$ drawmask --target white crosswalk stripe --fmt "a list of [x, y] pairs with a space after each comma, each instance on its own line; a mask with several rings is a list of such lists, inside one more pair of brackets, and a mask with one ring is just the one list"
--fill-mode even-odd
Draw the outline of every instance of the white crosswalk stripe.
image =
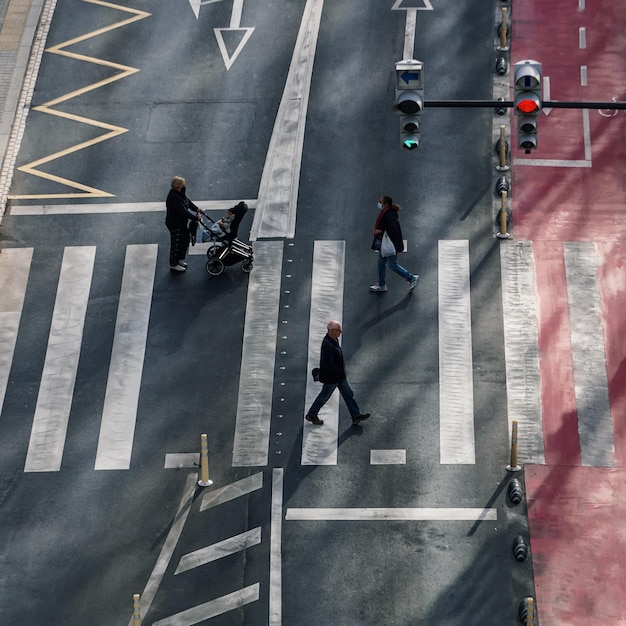
[[[62, 461], [96, 253], [95, 247], [66, 247], [59, 275], [56, 298], [24, 470], [28, 472], [60, 471]], [[614, 435], [609, 394], [603, 330], [602, 299], [598, 282], [598, 254], [594, 243], [579, 242], [563, 244], [567, 299], [579, 439], [582, 465], [611, 466], [615, 463]], [[129, 469], [131, 457], [156, 264], [157, 244], [128, 246], [94, 469]], [[239, 390], [232, 466], [267, 466], [281, 285], [283, 241], [255, 242], [255, 270], [250, 274], [240, 380], [246, 382]], [[510, 242], [501, 247], [501, 266], [509, 431], [512, 420], [519, 422], [518, 452], [520, 463], [543, 463], [545, 459], [539, 341], [540, 328], [535, 261], [532, 242]], [[439, 241], [439, 268], [440, 462], [444, 464], [473, 464], [475, 459], [469, 266], [468, 241]], [[316, 241], [311, 272], [311, 302], [305, 392], [302, 402], [302, 416], [320, 389], [309, 376], [319, 357], [319, 346], [328, 319], [343, 317], [345, 241]], [[0, 255], [0, 407], [2, 411], [19, 331], [29, 331], [21, 317], [33, 253], [31, 248], [3, 249]], [[315, 428], [303, 420], [302, 465], [338, 464], [339, 393], [334, 394], [323, 410], [324, 428]], [[400, 451], [408, 461], [412, 451]]]
[[25, 467], [25, 472], [48, 471], [60, 470], [81, 347], [84, 324], [92, 278], [96, 248], [91, 247], [69, 247], [65, 249], [59, 279], [47, 350], [39, 390]]
[[33, 248], [11, 248], [0, 251], [0, 387], [0, 414], [1, 414], [12, 364], [28, 279], [29, 275], [33, 252]]

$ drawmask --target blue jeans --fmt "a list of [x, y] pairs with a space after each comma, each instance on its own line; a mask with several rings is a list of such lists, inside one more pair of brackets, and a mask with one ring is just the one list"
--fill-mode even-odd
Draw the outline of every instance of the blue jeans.
[[378, 283], [381, 287], [386, 285], [385, 277], [386, 279], [386, 266], [388, 262], [390, 269], [409, 282], [413, 279], [413, 275], [397, 263], [397, 255], [386, 257], [379, 255], [378, 266], [379, 279]]
[[346, 404], [351, 416], [354, 417], [360, 414], [360, 410], [354, 398], [354, 393], [347, 380], [345, 379], [337, 383], [324, 383], [321, 391], [316, 398], [307, 413], [308, 416], [317, 417], [319, 411], [330, 398], [336, 388], [338, 388]]

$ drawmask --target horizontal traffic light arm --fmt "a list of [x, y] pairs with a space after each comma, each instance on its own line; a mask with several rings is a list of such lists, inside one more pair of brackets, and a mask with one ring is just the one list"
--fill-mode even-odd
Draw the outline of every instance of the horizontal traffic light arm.
[[[424, 100], [424, 107], [441, 108], [449, 107], [466, 108], [513, 108], [515, 103], [511, 100], [496, 101], [492, 100]], [[543, 100], [542, 107], [547, 108], [595, 109], [622, 110], [626, 110], [626, 102], [574, 102], [552, 101]]]

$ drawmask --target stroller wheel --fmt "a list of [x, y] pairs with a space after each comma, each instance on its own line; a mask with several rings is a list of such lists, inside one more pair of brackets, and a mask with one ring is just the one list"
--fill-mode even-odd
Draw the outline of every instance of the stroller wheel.
[[213, 257], [208, 260], [206, 264], [206, 270], [209, 274], [213, 276], [217, 276], [221, 274], [224, 270], [224, 264], [219, 258]]
[[242, 267], [241, 265], [242, 270], [246, 273], [248, 273], [252, 270], [253, 266], [253, 262], [252, 259], [247, 259], [242, 262]]

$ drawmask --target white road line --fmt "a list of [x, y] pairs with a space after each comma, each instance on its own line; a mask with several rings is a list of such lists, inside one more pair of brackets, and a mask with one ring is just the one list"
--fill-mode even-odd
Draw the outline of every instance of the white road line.
[[584, 27], [580, 27], [579, 30], [579, 48], [582, 49], [586, 49], [586, 30]]
[[592, 162], [589, 109], [582, 109], [583, 140], [584, 144], [584, 160], [554, 159], [537, 159], [515, 158], [512, 162], [517, 165], [556, 167], [567, 167], [574, 168], [578, 167], [585, 168], [592, 168]]
[[608, 391], [608, 386], [600, 303], [600, 294], [597, 276], [598, 258], [595, 244], [591, 242], [566, 242], [564, 246], [565, 267], [566, 273], [575, 392], [582, 466], [614, 466], [613, 428]]
[[373, 465], [396, 464], [406, 464], [406, 450], [402, 449], [396, 450], [370, 450], [370, 464]]
[[587, 86], [588, 80], [588, 75], [587, 66], [583, 65], [582, 64], [580, 68], [581, 86]]
[[[165, 212], [165, 199], [161, 202], [137, 202], [115, 203], [67, 204], [41, 205], [21, 205], [11, 206], [9, 213], [13, 216], [61, 215], [94, 214], [127, 213], [146, 212]], [[223, 211], [239, 202], [239, 200], [215, 200], [211, 201], [193, 201], [199, 208], [209, 211], [218, 210]], [[256, 206], [256, 199], [245, 200], [251, 210]]]
[[96, 250], [95, 246], [81, 247], [66, 247], [61, 267], [47, 349], [35, 411], [24, 472], [60, 471], [82, 341], [84, 324], [92, 278]]
[[130, 245], [127, 248], [114, 337], [95, 465], [95, 470], [129, 469], [130, 464], [148, 328], [157, 255], [158, 244]]
[[0, 251], [0, 389], [0, 415], [2, 410], [14, 353], [33, 253], [33, 248], [5, 248]]
[[283, 479], [284, 470], [280, 468], [274, 468], [272, 476], [272, 490], [270, 544], [269, 604], [269, 626], [281, 626], [282, 622], [282, 535]]
[[260, 183], [257, 209], [255, 213], [250, 239], [277, 237], [293, 238], [295, 233], [296, 215], [302, 152], [311, 79], [320, 22], [324, 0], [307, 0], [285, 87], [275, 122]]
[[403, 60], [409, 60], [413, 59], [415, 45], [416, 23], [417, 10], [407, 10], [406, 13], [405, 34], [404, 39]]
[[513, 419], [518, 422], [518, 457], [522, 463], [545, 464], [540, 388], [541, 389], [538, 346], [538, 319], [536, 299], [534, 256], [531, 241], [508, 242], [500, 248], [506, 373], [507, 407], [510, 434]]
[[254, 271], [250, 273], [246, 308], [233, 453], [232, 466], [266, 466], [268, 461], [274, 370], [278, 323], [282, 262], [284, 243], [280, 240], [254, 243]]
[[236, 609], [258, 600], [260, 585], [257, 583], [242, 589], [176, 614], [164, 619], [154, 622], [152, 626], [191, 626], [206, 620]]
[[472, 521], [497, 520], [497, 509], [493, 508], [486, 509], [482, 508], [288, 508], [286, 514], [285, 519], [289, 521], [411, 521]]
[[201, 566], [214, 561], [247, 549], [261, 543], [261, 527], [256, 528], [234, 536], [184, 555], [180, 559], [175, 575]]
[[[144, 619], [150, 608], [180, 537], [190, 511], [197, 485], [198, 473], [194, 472], [187, 476], [183, 493], [176, 513], [165, 541], [146, 586], [141, 596], [140, 605], [140, 618]], [[133, 616], [131, 617], [128, 626], [134, 626]], [[177, 625], [183, 622], [172, 622]]]
[[439, 262], [438, 266], [439, 280], [439, 366], [440, 388], [440, 463], [445, 464], [475, 464], [473, 381], [469, 256], [469, 242], [465, 240], [439, 241]]
[[200, 512], [205, 510], [222, 504], [262, 488], [263, 484], [263, 472], [258, 473], [204, 494], [200, 507]]
[[[321, 389], [321, 384], [314, 382], [310, 374], [311, 370], [319, 365], [320, 349], [322, 341], [327, 332], [327, 325], [330, 320], [341, 321], [343, 310], [344, 272], [345, 256], [345, 241], [315, 241], [313, 259], [307, 371], [303, 374], [306, 376], [305, 412], [309, 408]], [[339, 416], [339, 392], [336, 390], [318, 415], [324, 422], [323, 427], [315, 426], [303, 418], [302, 465], [337, 465], [337, 447]]]

